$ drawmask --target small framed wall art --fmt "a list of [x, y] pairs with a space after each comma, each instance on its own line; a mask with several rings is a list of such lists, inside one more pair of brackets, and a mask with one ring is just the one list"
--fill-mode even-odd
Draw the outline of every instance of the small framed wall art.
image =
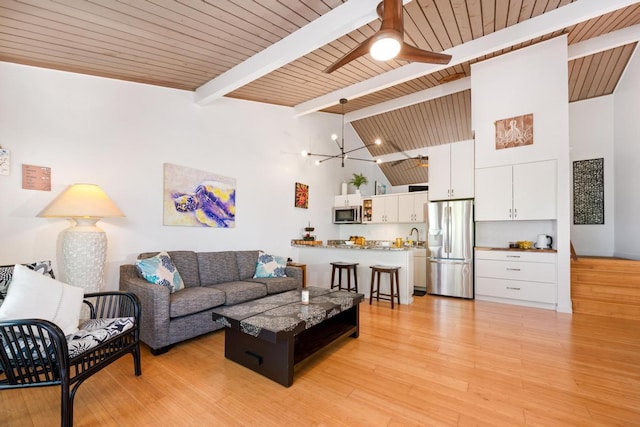
[[1, 147], [0, 148], [0, 176], [6, 176], [10, 175], [10, 151]]
[[23, 164], [22, 167], [22, 188], [24, 189], [44, 191], [51, 191], [51, 168], [42, 166], [29, 165]]
[[495, 150], [523, 146], [533, 144], [533, 113], [520, 116], [497, 120], [495, 123]]
[[308, 209], [309, 189], [308, 185], [296, 182], [295, 185], [295, 202], [294, 207]]

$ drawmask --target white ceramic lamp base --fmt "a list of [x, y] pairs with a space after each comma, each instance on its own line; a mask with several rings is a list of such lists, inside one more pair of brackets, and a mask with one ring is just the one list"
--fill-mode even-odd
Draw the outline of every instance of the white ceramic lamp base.
[[95, 225], [99, 218], [74, 218], [76, 225], [64, 230], [61, 234], [61, 245], [63, 280], [70, 285], [83, 288], [88, 293], [100, 291], [103, 280], [107, 246], [107, 240], [105, 232]]

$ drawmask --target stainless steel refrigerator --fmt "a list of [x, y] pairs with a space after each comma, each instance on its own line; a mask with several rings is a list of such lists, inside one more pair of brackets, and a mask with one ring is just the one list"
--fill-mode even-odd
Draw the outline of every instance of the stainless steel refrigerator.
[[425, 206], [425, 212], [427, 235], [427, 294], [441, 295], [465, 298], [474, 298], [473, 279], [473, 253], [474, 239], [473, 200], [459, 200], [455, 201], [428, 202]]

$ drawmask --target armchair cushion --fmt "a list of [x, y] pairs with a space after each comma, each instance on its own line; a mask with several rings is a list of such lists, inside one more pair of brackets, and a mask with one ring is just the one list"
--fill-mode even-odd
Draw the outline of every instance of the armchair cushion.
[[97, 346], [111, 338], [121, 334], [133, 328], [136, 320], [132, 317], [123, 317], [121, 318], [111, 318], [89, 319], [84, 320], [79, 326], [79, 330], [67, 339], [69, 357], [73, 358]]
[[[134, 327], [135, 318], [130, 317], [125, 318], [95, 319], [89, 319], [85, 320], [76, 333], [66, 337], [69, 357], [73, 358], [86, 352], [115, 336], [119, 335], [129, 330]], [[18, 344], [20, 348], [18, 353], [28, 358], [30, 354], [36, 359], [38, 354], [47, 354], [54, 355], [54, 351], [51, 345], [51, 340], [48, 333], [40, 334], [34, 335], [35, 339], [32, 337], [26, 337], [11, 344], [14, 345]], [[15, 352], [9, 351], [9, 342], [3, 342], [7, 354], [11, 355]], [[23, 335], [16, 331], [16, 337], [20, 339]]]
[[84, 290], [55, 280], [31, 270], [23, 265], [15, 265], [11, 285], [8, 290], [7, 296], [0, 309], [0, 320], [27, 319], [31, 318], [48, 320], [54, 323], [63, 331], [64, 335], [69, 335], [77, 332]]

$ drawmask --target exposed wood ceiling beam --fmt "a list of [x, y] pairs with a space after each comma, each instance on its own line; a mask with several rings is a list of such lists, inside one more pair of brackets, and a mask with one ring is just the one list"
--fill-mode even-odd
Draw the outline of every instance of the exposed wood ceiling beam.
[[609, 33], [569, 46], [568, 52], [569, 60], [572, 60], [587, 56], [628, 44], [636, 42], [640, 40], [640, 25], [634, 25], [620, 30]]
[[464, 63], [471, 60], [562, 29], [630, 5], [637, 3], [637, 0], [581, 0], [509, 27], [444, 51], [453, 57], [452, 61], [446, 65], [412, 63], [369, 79], [304, 102], [295, 106], [295, 111], [298, 116], [321, 110], [336, 104], [340, 98], [353, 99], [453, 66]]
[[442, 84], [437, 86], [374, 105], [370, 107], [364, 108], [345, 114], [345, 121], [349, 122], [362, 119], [409, 106], [466, 90], [471, 88], [471, 81], [470, 77], [465, 77], [451, 82]]
[[[194, 96], [195, 102], [202, 105], [209, 103], [289, 63], [377, 19], [376, 7], [381, 0], [350, 0], [318, 18], [286, 37], [196, 89]], [[403, 0], [404, 5], [412, 0]]]

